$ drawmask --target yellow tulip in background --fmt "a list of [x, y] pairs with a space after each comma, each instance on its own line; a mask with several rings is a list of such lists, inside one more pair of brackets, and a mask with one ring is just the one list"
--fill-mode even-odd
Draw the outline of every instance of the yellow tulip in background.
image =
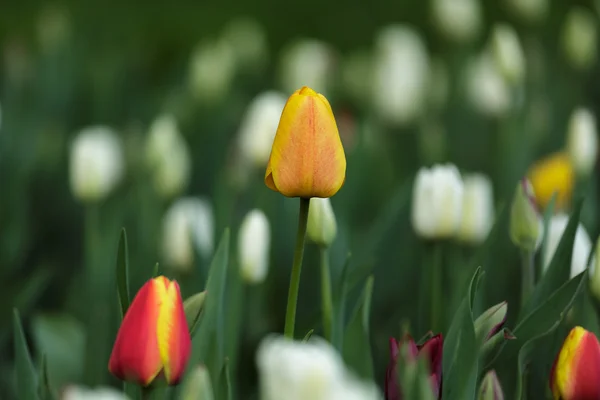
[[550, 155], [534, 164], [530, 170], [528, 176], [533, 187], [536, 198], [540, 207], [545, 209], [555, 192], [557, 193], [556, 202], [556, 209], [563, 209], [569, 205], [574, 187], [575, 175], [572, 164], [567, 154], [563, 152], [559, 152]]

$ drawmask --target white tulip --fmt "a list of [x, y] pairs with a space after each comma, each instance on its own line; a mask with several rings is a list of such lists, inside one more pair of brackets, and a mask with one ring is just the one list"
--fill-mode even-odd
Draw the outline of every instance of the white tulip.
[[129, 400], [129, 397], [122, 392], [110, 387], [99, 387], [92, 389], [76, 385], [69, 385], [64, 390], [61, 396], [61, 400]]
[[214, 243], [214, 219], [212, 207], [207, 199], [186, 197], [176, 200], [167, 211], [163, 219], [163, 256], [168, 266], [174, 269], [182, 271], [192, 270], [196, 251], [205, 259], [209, 259], [212, 255]]
[[510, 90], [504, 79], [490, 55], [485, 52], [471, 61], [467, 69], [466, 74], [468, 81], [467, 93], [471, 103], [474, 108], [483, 114], [492, 117], [503, 117], [508, 110], [511, 104]]
[[310, 240], [322, 246], [329, 247], [335, 238], [337, 233], [337, 225], [335, 215], [329, 198], [311, 198], [310, 201], [309, 212], [307, 226], [307, 235]]
[[380, 394], [373, 384], [359, 381], [347, 370], [341, 357], [331, 345], [322, 339], [312, 337], [308, 342], [293, 341], [280, 336], [269, 336], [262, 341], [257, 351], [257, 363], [259, 374], [261, 400], [340, 400], [344, 399], [361, 400], [381, 399]]
[[525, 57], [518, 35], [512, 26], [505, 24], [498, 24], [494, 26], [492, 33], [492, 46], [494, 59], [500, 72], [507, 81], [514, 84], [522, 81], [525, 73]]
[[526, 22], [533, 23], [543, 20], [546, 16], [548, 11], [548, 0], [507, 0], [507, 3], [512, 13]]
[[562, 49], [572, 66], [579, 69], [587, 69], [593, 65], [596, 60], [597, 52], [597, 25], [596, 21], [597, 17], [590, 11], [584, 8], [575, 6], [568, 13], [562, 29], [562, 38], [561, 36]]
[[223, 36], [232, 47], [235, 55], [237, 65], [239, 69], [245, 69], [258, 70], [265, 66], [268, 60], [268, 51], [267, 36], [262, 25], [254, 19], [242, 17], [233, 20], [228, 23], [224, 29]]
[[478, 244], [484, 241], [488, 235], [493, 224], [494, 216], [494, 204], [492, 184], [488, 177], [482, 174], [472, 174], [464, 177], [463, 211], [461, 224], [458, 233], [458, 238], [463, 241], [469, 243]]
[[333, 77], [333, 62], [336, 54], [329, 44], [318, 40], [310, 39], [302, 39], [293, 43], [282, 51], [282, 56], [279, 67], [279, 72], [282, 86], [284, 91], [291, 94], [302, 87], [307, 86], [319, 93], [327, 94]]
[[146, 157], [153, 174], [154, 186], [158, 193], [167, 198], [171, 198], [180, 194], [185, 190], [189, 182], [191, 171], [191, 156], [186, 142], [179, 130], [174, 116], [170, 114], [165, 114], [158, 117], [152, 124], [149, 130], [146, 146]]
[[75, 197], [84, 202], [93, 202], [102, 200], [116, 187], [121, 180], [124, 172], [124, 158], [119, 137], [112, 129], [104, 126], [91, 126], [80, 131], [72, 143], [70, 151], [70, 181], [71, 189]]
[[248, 107], [242, 121], [238, 135], [238, 145], [241, 156], [257, 168], [265, 168], [269, 158], [273, 142], [282, 112], [287, 100], [285, 95], [277, 91], [267, 91], [260, 94], [254, 98]]
[[189, 83], [191, 92], [195, 98], [202, 102], [211, 103], [217, 103], [224, 99], [230, 91], [236, 71], [235, 59], [236, 60], [234, 51], [230, 43], [225, 40], [220, 40], [216, 41], [209, 41], [201, 43], [194, 51], [191, 57], [189, 76]]
[[457, 42], [466, 42], [472, 40], [477, 36], [481, 29], [482, 11], [478, 0], [432, 0], [432, 17], [436, 27], [444, 37]]
[[260, 210], [254, 209], [246, 215], [240, 226], [238, 236], [238, 255], [241, 274], [245, 281], [251, 284], [263, 283], [267, 275], [269, 264], [271, 234], [269, 221], [264, 213]]
[[[585, 270], [587, 266], [587, 260], [592, 248], [592, 243], [588, 234], [584, 226], [579, 224], [576, 231], [573, 247], [570, 272], [570, 277], [572, 278]], [[544, 273], [549, 265], [555, 253], [569, 220], [569, 216], [565, 214], [559, 214], [552, 217], [549, 224], [547, 235], [547, 242], [545, 251], [543, 256]]]
[[376, 53], [373, 68], [373, 76], [372, 97], [375, 110], [387, 122], [394, 125], [406, 125], [412, 122], [421, 114], [426, 99], [429, 74], [429, 56], [423, 40], [413, 29], [402, 25], [393, 25], [385, 28], [379, 33], [376, 43]]
[[598, 148], [598, 140], [595, 116], [587, 109], [579, 108], [572, 113], [569, 121], [567, 137], [567, 150], [573, 164], [578, 174], [585, 176], [589, 175], [592, 171], [596, 163]]
[[431, 169], [421, 168], [417, 174], [413, 189], [412, 212], [412, 222], [413, 228], [418, 235], [426, 239], [436, 239], [452, 237], [460, 227], [463, 210], [463, 183], [459, 171], [454, 165], [435, 165]]

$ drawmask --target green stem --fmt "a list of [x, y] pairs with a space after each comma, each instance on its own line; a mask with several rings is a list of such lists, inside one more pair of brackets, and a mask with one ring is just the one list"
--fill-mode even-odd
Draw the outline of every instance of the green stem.
[[300, 198], [299, 220], [291, 275], [290, 282], [284, 332], [285, 336], [293, 340], [294, 334], [295, 322], [297, 301], [299, 289], [301, 271], [304, 249], [310, 199], [308, 198]]
[[528, 251], [522, 251], [521, 255], [522, 257], [522, 266], [521, 299], [522, 307], [526, 302], [533, 291], [534, 287], [534, 260], [533, 253]]
[[322, 246], [320, 250], [321, 260], [321, 291], [322, 309], [323, 325], [325, 337], [330, 343], [332, 339], [332, 324], [333, 306], [330, 271], [329, 260], [329, 252], [327, 246]]
[[442, 309], [441, 311], [442, 305], [443, 277], [442, 254], [442, 243], [438, 242], [433, 244], [432, 255], [431, 270], [431, 324], [430, 329], [434, 332], [440, 332], [442, 328]]

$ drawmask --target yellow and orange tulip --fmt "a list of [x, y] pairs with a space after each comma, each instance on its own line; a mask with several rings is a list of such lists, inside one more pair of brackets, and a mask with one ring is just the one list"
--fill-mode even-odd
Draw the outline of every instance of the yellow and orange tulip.
[[336, 194], [345, 182], [346, 160], [338, 129], [330, 104], [324, 96], [307, 87], [303, 87], [290, 96], [283, 110], [274, 140], [265, 175], [265, 183], [269, 188], [282, 194], [287, 197], [296, 197], [309, 198], [314, 197], [327, 198]]
[[109, 369], [111, 373], [121, 380], [133, 381], [143, 386], [149, 385], [162, 373], [167, 383], [171, 385], [177, 384], [182, 376], [191, 352], [191, 339], [188, 328], [179, 286], [176, 281], [172, 281], [162, 276], [147, 281], [136, 295], [125, 315], [115, 341], [109, 362]]
[[528, 176], [533, 187], [536, 199], [540, 207], [545, 209], [555, 192], [557, 193], [556, 204], [556, 209], [564, 209], [570, 203], [575, 181], [575, 174], [573, 166], [567, 154], [563, 152], [559, 152], [550, 155], [534, 164], [530, 170]]
[[564, 342], [552, 368], [550, 380], [550, 386], [555, 400], [577, 400], [596, 399], [600, 398], [600, 343], [594, 334], [578, 326], [571, 330]]

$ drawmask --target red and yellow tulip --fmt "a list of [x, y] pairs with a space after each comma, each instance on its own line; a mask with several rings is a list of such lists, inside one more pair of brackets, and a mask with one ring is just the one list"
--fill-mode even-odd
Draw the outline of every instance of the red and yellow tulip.
[[176, 281], [172, 281], [162, 276], [147, 281], [136, 295], [125, 315], [115, 341], [109, 363], [109, 369], [111, 373], [121, 380], [133, 381], [143, 386], [150, 385], [161, 373], [169, 385], [177, 384], [182, 376], [189, 358], [191, 349], [191, 339], [188, 328], [179, 286]]
[[581, 327], [577, 326], [571, 330], [564, 342], [552, 368], [550, 380], [550, 386], [555, 400], [573, 400], [600, 399], [600, 343], [595, 335]]
[[330, 104], [324, 96], [307, 87], [303, 87], [290, 96], [283, 110], [274, 140], [265, 175], [265, 183], [269, 188], [282, 194], [287, 197], [296, 197], [309, 198], [314, 197], [327, 198], [336, 194], [345, 182], [346, 160], [338, 129]]

